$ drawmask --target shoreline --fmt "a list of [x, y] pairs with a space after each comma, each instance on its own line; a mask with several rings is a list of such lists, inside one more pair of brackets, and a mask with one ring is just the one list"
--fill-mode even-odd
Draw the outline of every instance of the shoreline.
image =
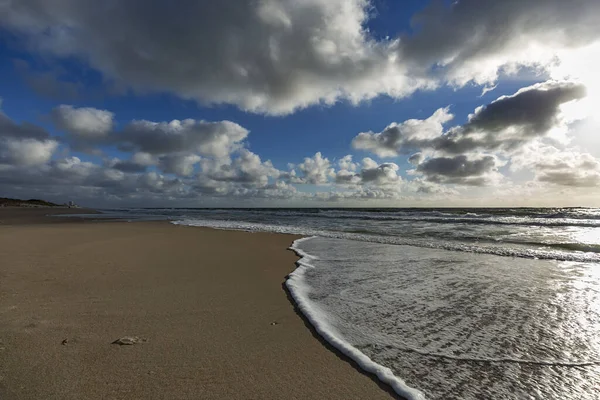
[[[296, 235], [240, 232], [178, 226], [165, 222], [103, 223], [56, 219], [58, 223], [0, 223], [0, 248], [4, 261], [0, 276], [0, 340], [4, 350], [0, 351], [0, 394], [3, 399], [138, 398], [157, 398], [157, 393], [170, 398], [398, 398], [389, 387], [361, 369], [353, 360], [343, 355], [316, 333], [286, 289], [286, 276], [294, 270], [297, 257], [287, 249]], [[131, 346], [110, 345], [112, 341], [123, 335], [143, 336], [149, 342]]]

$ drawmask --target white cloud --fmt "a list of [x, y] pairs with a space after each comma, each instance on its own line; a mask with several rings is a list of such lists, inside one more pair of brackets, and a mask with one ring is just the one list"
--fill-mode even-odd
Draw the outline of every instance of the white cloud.
[[44, 164], [48, 162], [51, 158], [58, 146], [58, 142], [54, 140], [48, 140], [26, 139], [19, 140], [10, 138], [0, 138], [0, 164], [9, 164], [19, 166], [31, 166]]
[[418, 33], [404, 39], [401, 54], [403, 58], [416, 65], [434, 69], [436, 73], [460, 86], [472, 80], [481, 84], [496, 81], [499, 71], [516, 71], [520, 65], [552, 68], [563, 51], [586, 46], [600, 39], [600, 3], [596, 0], [577, 0], [573, 2], [560, 0], [526, 1], [460, 0], [448, 5], [436, 0], [422, 12], [412, 18]]
[[306, 157], [303, 162], [297, 165], [298, 170], [302, 172], [303, 183], [316, 184], [325, 184], [335, 177], [335, 172], [331, 165], [330, 161], [319, 152], [318, 152], [312, 157]]
[[368, 132], [359, 133], [352, 141], [352, 146], [356, 149], [369, 151], [381, 157], [396, 157], [404, 148], [408, 151], [426, 146], [430, 141], [437, 138], [443, 134], [443, 124], [453, 119], [454, 116], [449, 112], [449, 108], [441, 108], [436, 111], [428, 118], [424, 120], [412, 119], [407, 120], [401, 123], [393, 123], [387, 126], [383, 131], [378, 133]]
[[91, 0], [32, 1], [0, 2], [0, 24], [27, 39], [37, 50], [60, 57], [76, 56], [103, 73], [106, 78], [141, 92], [151, 91], [168, 92], [204, 103], [230, 103], [249, 111], [273, 114], [283, 114], [315, 104], [332, 104], [341, 98], [356, 102], [384, 93], [401, 97], [429, 83], [427, 79], [407, 76], [395, 53], [399, 41], [375, 41], [365, 27], [371, 5], [368, 0], [312, 0], [299, 2], [295, 0], [228, 0], [220, 2], [198, 1], [179, 3], [174, 7], [165, 3], [138, 0], [98, 2]]
[[82, 108], [75, 108], [69, 105], [60, 105], [53, 110], [51, 116], [54, 123], [59, 129], [63, 130], [76, 137], [81, 137], [91, 139], [96, 139], [106, 137], [112, 131], [114, 114], [111, 112], [88, 107]]
[[104, 79], [139, 92], [169, 92], [204, 104], [229, 103], [248, 111], [282, 115], [314, 104], [332, 104], [341, 98], [356, 102], [383, 94], [395, 97], [405, 96], [420, 88], [430, 88], [441, 82], [463, 85], [471, 81], [481, 84], [493, 82], [501, 71], [514, 73], [521, 66], [533, 66], [547, 71], [581, 58], [573, 52], [600, 41], [600, 3], [596, 0], [560, 0], [500, 2], [496, 0], [461, 0], [447, 4], [435, 0], [412, 20], [413, 31], [391, 39], [376, 40], [366, 26], [376, 2], [365, 0], [227, 0], [219, 2], [197, 1], [178, 3], [176, 7], [163, 2], [71, 0], [22, 0], [0, 2], [0, 25], [44, 56], [77, 57], [102, 73]]

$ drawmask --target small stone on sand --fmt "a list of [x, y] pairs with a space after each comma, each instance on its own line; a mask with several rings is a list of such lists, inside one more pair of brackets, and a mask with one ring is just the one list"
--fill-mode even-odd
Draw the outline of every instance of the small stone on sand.
[[132, 345], [145, 342], [148, 340], [144, 338], [140, 338], [136, 336], [124, 336], [112, 342], [112, 344], [125, 345]]

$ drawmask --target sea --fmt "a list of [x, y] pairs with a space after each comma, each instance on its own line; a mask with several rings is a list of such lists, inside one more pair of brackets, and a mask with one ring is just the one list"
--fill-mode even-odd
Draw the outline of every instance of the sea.
[[314, 208], [310, 209], [123, 209], [103, 210], [105, 218], [146, 219], [165, 219], [181, 225], [243, 231], [288, 233], [304, 236], [290, 246], [301, 258], [286, 284], [299, 309], [323, 338], [407, 399], [600, 399], [600, 208], [496, 208], [384, 209]]

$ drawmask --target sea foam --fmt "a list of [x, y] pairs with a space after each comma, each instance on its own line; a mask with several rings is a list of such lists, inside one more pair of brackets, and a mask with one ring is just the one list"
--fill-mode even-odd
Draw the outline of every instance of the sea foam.
[[424, 400], [425, 396], [418, 390], [408, 386], [403, 380], [395, 376], [390, 369], [374, 362], [368, 357], [342, 338], [331, 325], [327, 322], [327, 318], [321, 310], [310, 299], [308, 294], [309, 288], [304, 279], [307, 270], [315, 267], [310, 262], [316, 258], [297, 247], [304, 241], [313, 239], [315, 237], [309, 237], [295, 240], [290, 248], [302, 259], [297, 261], [297, 268], [287, 276], [286, 285], [298, 308], [322, 338], [345, 355], [354, 360], [364, 371], [376, 375], [378, 379], [391, 387], [398, 394], [409, 400]]
[[[383, 244], [413, 246], [417, 247], [483, 254], [488, 254], [507, 257], [514, 257], [534, 259], [600, 263], [600, 253], [590, 252], [566, 252], [558, 250], [548, 250], [519, 247], [510, 247], [505, 243], [481, 245], [462, 242], [438, 240], [428, 240], [409, 238], [398, 236], [386, 236], [378, 234], [337, 231], [296, 226], [231, 220], [222, 220], [191, 218], [172, 221], [173, 224], [231, 230], [239, 230], [251, 232], [266, 232], [292, 234], [306, 236], [318, 236], [327, 238], [342, 239]], [[582, 244], [577, 249], [586, 248]]]

